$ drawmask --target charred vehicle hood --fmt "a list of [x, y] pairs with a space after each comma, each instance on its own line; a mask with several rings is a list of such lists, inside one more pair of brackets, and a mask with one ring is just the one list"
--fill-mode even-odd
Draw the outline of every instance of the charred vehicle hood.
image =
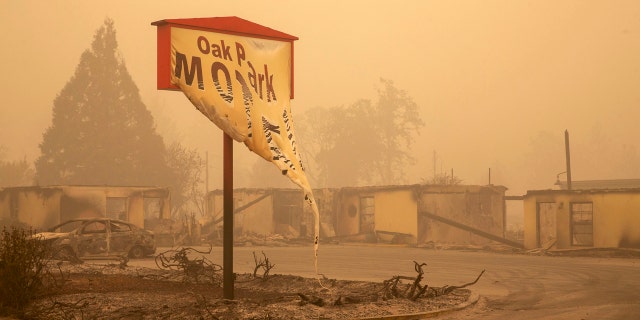
[[35, 238], [45, 240], [51, 240], [56, 239], [65, 238], [70, 236], [70, 233], [49, 232], [42, 232], [34, 235]]

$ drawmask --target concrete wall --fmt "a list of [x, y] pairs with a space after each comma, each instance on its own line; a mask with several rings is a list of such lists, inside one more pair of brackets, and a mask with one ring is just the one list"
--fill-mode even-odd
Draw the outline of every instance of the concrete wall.
[[55, 186], [53, 187], [23, 187], [5, 188], [0, 190], [0, 218], [26, 224], [38, 229], [45, 229], [70, 219], [81, 218], [102, 217], [106, 215], [107, 197], [114, 197], [126, 198], [127, 220], [143, 228], [145, 224], [144, 203], [144, 197], [152, 197], [162, 199], [159, 219], [166, 219], [170, 217], [170, 195], [168, 189], [148, 187], [77, 186]]
[[[505, 220], [505, 208], [504, 193], [506, 188], [499, 186], [437, 186], [411, 185], [403, 186], [360, 187], [313, 190], [320, 212], [321, 236], [325, 238], [336, 236], [347, 237], [353, 241], [360, 240], [364, 241], [375, 240], [375, 235], [382, 232], [407, 235], [413, 243], [422, 243], [430, 241], [463, 244], [483, 244], [491, 241], [447, 224], [419, 216], [421, 211], [427, 211], [498, 236], [504, 236]], [[278, 227], [274, 225], [273, 200], [263, 199], [244, 212], [236, 214], [235, 223], [237, 232], [252, 232], [260, 234], [279, 233]], [[301, 204], [300, 226], [292, 226], [300, 229], [300, 236], [309, 237], [313, 236], [314, 218], [309, 206], [304, 205], [301, 192]], [[208, 221], [221, 220], [223, 207], [221, 189], [210, 193], [208, 199], [209, 214]], [[236, 209], [256, 199], [270, 189], [235, 189], [234, 194]], [[373, 215], [370, 223], [363, 220], [363, 198], [372, 199]], [[280, 189], [272, 189], [275, 193]]]
[[419, 212], [428, 212], [500, 237], [504, 237], [505, 227], [505, 205], [504, 194], [506, 188], [499, 186], [448, 186], [426, 185], [409, 185], [411, 186], [363, 187], [338, 189], [338, 204], [334, 222], [337, 236], [348, 236], [370, 232], [363, 224], [362, 198], [373, 197], [375, 210], [375, 225], [374, 230], [378, 233], [399, 233], [409, 235], [414, 239], [410, 240], [419, 243], [431, 242], [465, 244], [484, 244], [492, 241], [475, 234], [427, 217]]
[[[466, 214], [466, 197], [464, 193], [458, 192], [455, 193], [429, 192], [421, 194], [421, 201], [420, 210], [435, 214], [461, 223], [466, 222], [465, 225], [472, 225]], [[439, 221], [434, 220], [427, 217], [421, 217], [420, 223], [419, 243], [426, 243], [430, 242], [441, 243], [463, 243], [465, 244], [473, 242], [473, 236], [469, 231], [464, 231]]]
[[555, 195], [551, 194], [546, 195], [542, 194], [538, 196], [534, 196], [526, 195], [523, 200], [524, 212], [524, 244], [525, 248], [530, 249], [539, 247], [538, 239], [537, 206], [537, 202], [546, 203], [552, 203], [556, 204], [556, 229], [558, 226], [560, 213], [558, 209], [558, 206]]
[[212, 191], [207, 196], [207, 211], [208, 221], [214, 221], [218, 219], [222, 219], [223, 215], [224, 205], [223, 200], [223, 196], [222, 192]]
[[[234, 211], [248, 205], [250, 206], [234, 214], [234, 235], [250, 234], [267, 235], [278, 233], [283, 235], [300, 234], [308, 231], [305, 225], [304, 226], [305, 230], [301, 230], [305, 224], [306, 220], [303, 216], [304, 209], [303, 208], [304, 197], [301, 190], [289, 189], [263, 189], [243, 188], [234, 190]], [[216, 190], [209, 193], [207, 200], [208, 205], [207, 222], [222, 220], [224, 207], [222, 190]], [[292, 220], [290, 224], [277, 223], [277, 214], [287, 216], [291, 213]], [[296, 196], [300, 203], [296, 203]], [[283, 207], [278, 207], [278, 205], [283, 205]]]
[[589, 202], [593, 204], [593, 247], [617, 247], [640, 248], [640, 196], [640, 190], [592, 190], [576, 191], [556, 190], [534, 191], [528, 192], [524, 199], [525, 229], [525, 248], [535, 248], [539, 246], [537, 242], [538, 233], [542, 227], [538, 222], [537, 203], [541, 202], [548, 203], [556, 203], [556, 232], [557, 238], [556, 249], [582, 248], [585, 246], [577, 246], [572, 244], [571, 215], [571, 204], [579, 202]]
[[341, 192], [338, 198], [339, 203], [336, 215], [336, 219], [334, 223], [337, 236], [355, 235], [360, 233], [360, 198], [361, 194], [357, 192]]
[[0, 220], [4, 221], [25, 224], [37, 228], [44, 226], [52, 226], [59, 223], [59, 210], [61, 197], [63, 193], [60, 188], [43, 189], [35, 187], [26, 187], [22, 188], [7, 188], [0, 190]]
[[[261, 235], [267, 235], [275, 233], [275, 228], [273, 206], [273, 196], [269, 196], [254, 204], [249, 208], [235, 215], [234, 224], [234, 229], [238, 231], [237, 235], [244, 233], [253, 233]], [[238, 208], [264, 195], [265, 191], [256, 191], [254, 192], [240, 192], [234, 193], [234, 206]]]
[[[504, 237], [505, 227], [505, 206], [504, 195], [506, 188], [499, 186], [467, 186], [463, 185], [445, 186], [437, 186], [425, 186], [420, 189], [420, 200], [419, 211], [433, 214], [456, 222], [500, 237]], [[441, 221], [437, 221], [421, 214], [419, 218], [419, 226], [418, 243], [424, 243], [433, 242], [437, 243], [466, 244], [481, 245], [491, 243], [491, 240], [453, 226]]]
[[549, 203], [541, 202], [537, 204], [538, 218], [537, 226], [539, 227], [540, 231], [536, 241], [541, 246], [547, 247], [557, 240], [557, 213], [558, 209], [556, 203]]
[[106, 199], [105, 188], [101, 187], [77, 187], [71, 186], [69, 187], [62, 187], [63, 192], [60, 205], [60, 211], [59, 218], [61, 222], [71, 219], [82, 218], [106, 217]]

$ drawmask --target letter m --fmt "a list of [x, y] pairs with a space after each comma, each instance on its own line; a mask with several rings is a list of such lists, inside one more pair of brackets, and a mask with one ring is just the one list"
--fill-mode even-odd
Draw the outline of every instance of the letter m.
[[195, 76], [197, 76], [198, 87], [200, 90], [204, 90], [204, 85], [203, 81], [201, 61], [200, 57], [192, 57], [191, 64], [191, 70], [189, 67], [186, 56], [181, 53], [176, 51], [176, 62], [175, 71], [174, 75], [178, 78], [182, 78], [182, 70], [185, 69], [185, 78], [186, 84], [191, 86], [193, 82]]

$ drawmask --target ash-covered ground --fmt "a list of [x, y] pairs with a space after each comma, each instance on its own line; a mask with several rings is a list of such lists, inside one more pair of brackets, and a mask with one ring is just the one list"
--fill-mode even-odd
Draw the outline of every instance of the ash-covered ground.
[[[432, 293], [441, 288], [433, 288], [426, 290], [424, 295], [414, 301], [410, 299], [384, 297], [390, 293], [389, 285], [382, 282], [372, 282], [305, 278], [297, 276], [273, 274], [266, 277], [255, 277], [251, 274], [236, 275], [234, 300], [223, 299], [223, 289], [216, 279], [197, 279], [181, 270], [162, 270], [128, 266], [122, 263], [98, 264], [71, 264], [66, 262], [55, 267], [59, 286], [31, 304], [24, 317], [36, 319], [352, 319], [416, 313], [447, 309], [465, 303], [472, 293], [466, 289], [457, 289], [445, 295], [436, 296]], [[404, 280], [396, 288], [399, 295], [412, 285], [412, 281]]]

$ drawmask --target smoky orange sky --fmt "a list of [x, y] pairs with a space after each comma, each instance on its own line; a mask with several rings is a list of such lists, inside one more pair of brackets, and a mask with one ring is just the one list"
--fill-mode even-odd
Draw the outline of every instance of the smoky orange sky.
[[[488, 184], [488, 168], [492, 168], [492, 183], [506, 185], [510, 194], [523, 194], [527, 189], [552, 188], [558, 173], [564, 171], [564, 129], [571, 133], [573, 179], [640, 178], [639, 169], [612, 168], [618, 149], [637, 155], [640, 147], [640, 1], [314, 1], [64, 1], [0, 0], [1, 79], [0, 145], [6, 149], [5, 160], [36, 160], [43, 132], [50, 124], [53, 100], [74, 73], [82, 52], [89, 48], [94, 34], [107, 17], [114, 20], [120, 52], [146, 104], [156, 119], [157, 128], [167, 141], [177, 140], [209, 154], [212, 186], [221, 185], [220, 145], [222, 140], [220, 130], [202, 116], [180, 92], [156, 91], [156, 28], [149, 23], [163, 19], [226, 16], [236, 16], [300, 37], [295, 43], [295, 98], [292, 102], [293, 117], [308, 108], [349, 105], [362, 98], [374, 99], [379, 78], [388, 79], [414, 99], [426, 124], [411, 150], [417, 161], [405, 183], [416, 183], [433, 175], [435, 150], [436, 171], [453, 172], [467, 184]], [[258, 157], [237, 152], [235, 170], [248, 170]], [[608, 155], [588, 147], [595, 136], [611, 147]], [[541, 172], [531, 172], [526, 165], [534, 157], [550, 164]], [[531, 153], [535, 142], [555, 141], [546, 153]]]

